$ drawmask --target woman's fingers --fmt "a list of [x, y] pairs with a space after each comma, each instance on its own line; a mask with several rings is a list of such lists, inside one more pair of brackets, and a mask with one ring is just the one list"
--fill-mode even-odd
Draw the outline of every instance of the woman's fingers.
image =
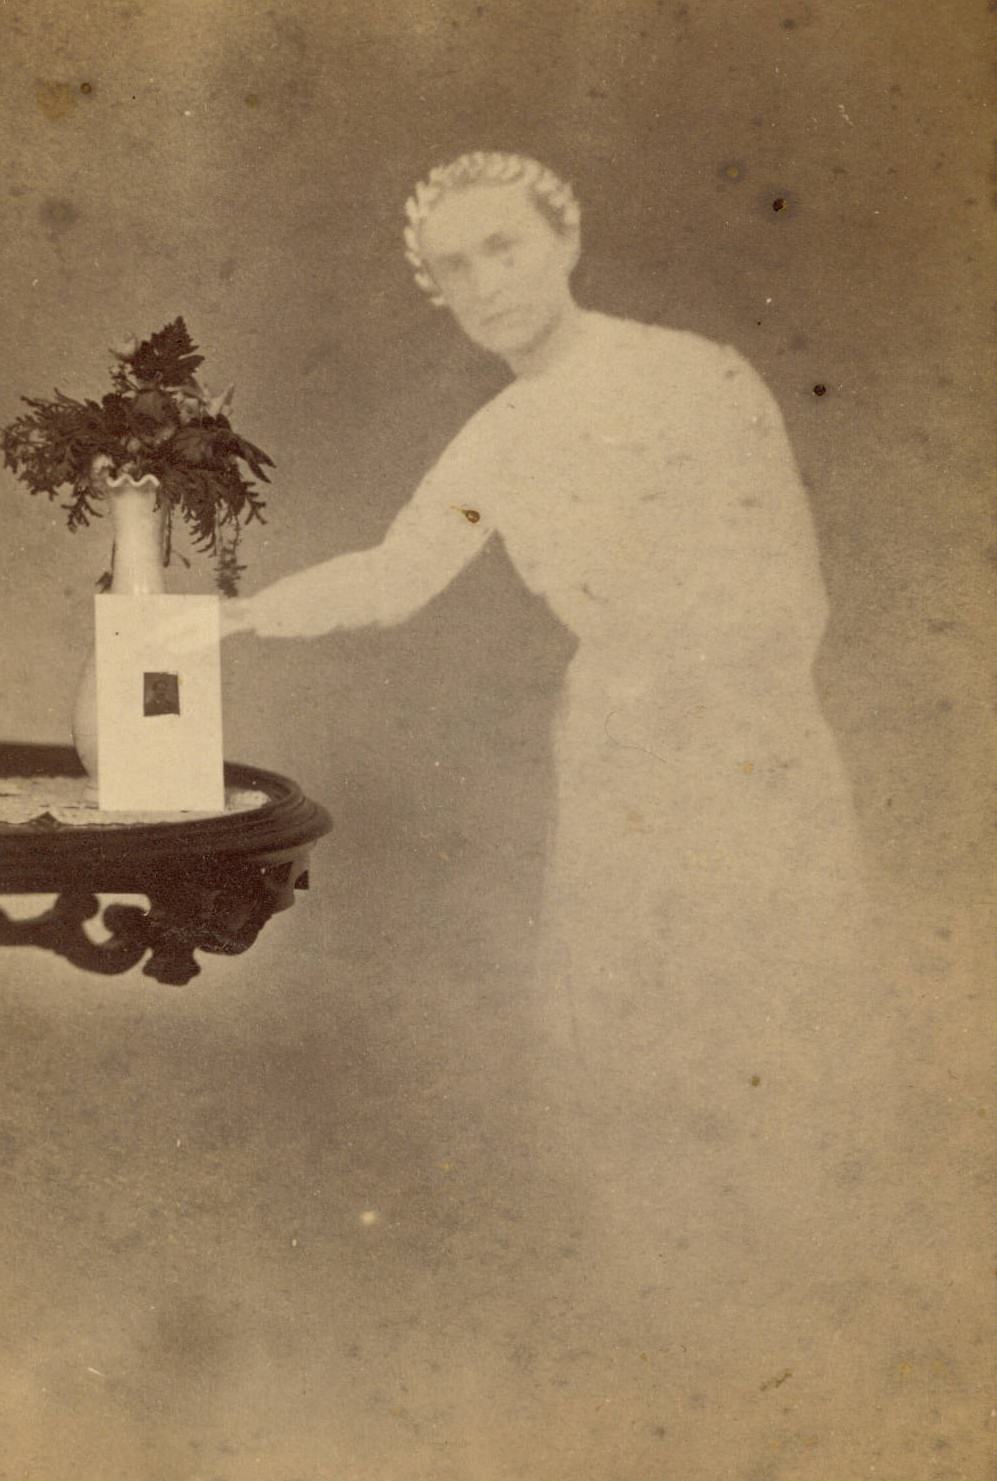
[[165, 650], [179, 657], [207, 650], [224, 638], [238, 632], [252, 630], [250, 603], [246, 600], [222, 600], [217, 607], [218, 620], [216, 626], [203, 603], [177, 597], [169, 599], [169, 613], [157, 619], [156, 640]]
[[223, 600], [220, 604], [220, 632], [222, 638], [240, 632], [253, 630], [252, 605], [248, 598]]

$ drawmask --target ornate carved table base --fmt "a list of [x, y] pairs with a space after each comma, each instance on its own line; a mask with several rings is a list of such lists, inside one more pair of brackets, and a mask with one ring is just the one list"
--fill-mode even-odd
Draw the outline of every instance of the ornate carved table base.
[[79, 968], [104, 975], [115, 975], [131, 969], [149, 951], [142, 973], [163, 984], [184, 985], [202, 970], [193, 953], [197, 950], [226, 955], [239, 955], [253, 945], [270, 916], [293, 905], [295, 890], [308, 888], [307, 854], [288, 862], [261, 866], [221, 881], [178, 879], [160, 881], [150, 897], [149, 909], [111, 902], [103, 911], [102, 923], [108, 939], [95, 942], [85, 930], [85, 922], [100, 918], [101, 904], [96, 895], [72, 891], [61, 894], [51, 908], [31, 920], [13, 920], [0, 908], [0, 946], [33, 946], [47, 948]]
[[[0, 908], [0, 946], [33, 946], [50, 950], [83, 970], [110, 976], [130, 970], [147, 954], [142, 973], [163, 984], [184, 985], [201, 971], [195, 951], [236, 956], [250, 948], [271, 916], [294, 905], [295, 891], [307, 889], [310, 846], [332, 826], [326, 812], [303, 796], [295, 784], [277, 774], [228, 766], [227, 781], [265, 791], [270, 800], [252, 812], [207, 819], [132, 827], [68, 828], [58, 832], [19, 829], [0, 832], [0, 894], [42, 893], [58, 895], [52, 908], [29, 920], [13, 920]], [[24, 774], [26, 761], [53, 769], [53, 759], [72, 772], [74, 753], [49, 747], [0, 746], [0, 766]], [[100, 894], [138, 894], [149, 899], [149, 908], [112, 902], [103, 909], [102, 923], [108, 939], [93, 941], [84, 926], [101, 915]]]

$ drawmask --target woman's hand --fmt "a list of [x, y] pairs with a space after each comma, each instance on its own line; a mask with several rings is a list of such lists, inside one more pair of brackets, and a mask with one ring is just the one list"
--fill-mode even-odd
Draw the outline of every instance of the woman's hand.
[[[222, 599], [218, 604], [219, 636], [223, 639], [239, 633], [251, 632], [262, 638], [310, 638], [332, 631], [338, 625], [330, 620], [327, 601], [324, 597], [324, 573], [321, 568], [311, 568], [278, 580], [251, 597]], [[186, 608], [181, 598], [176, 603], [176, 610], [164, 619], [157, 636], [168, 649], [178, 655], [203, 650], [216, 640], [205, 636], [203, 612]]]
[[220, 638], [224, 638], [240, 632], [254, 631], [251, 599], [243, 598], [241, 599], [223, 599], [219, 606]]
[[169, 596], [167, 609], [156, 619], [155, 640], [163, 651], [180, 657], [216, 646], [218, 639], [254, 629], [250, 604], [247, 600], [223, 599], [217, 604], [218, 628], [216, 636], [210, 623], [206, 623], [203, 602], [190, 602], [182, 596]]

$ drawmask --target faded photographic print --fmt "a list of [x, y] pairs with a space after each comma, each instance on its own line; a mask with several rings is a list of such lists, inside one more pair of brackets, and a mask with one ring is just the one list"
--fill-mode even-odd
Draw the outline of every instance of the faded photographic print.
[[993, 1462], [993, 594], [995, 555], [986, 275], [993, 228], [985, 3], [872, 7], [835, 0], [536, 0], [320, 0], [15, 5], [5, 4], [2, 469], [4, 643], [0, 644], [0, 1477], [73, 1481], [984, 1481]]

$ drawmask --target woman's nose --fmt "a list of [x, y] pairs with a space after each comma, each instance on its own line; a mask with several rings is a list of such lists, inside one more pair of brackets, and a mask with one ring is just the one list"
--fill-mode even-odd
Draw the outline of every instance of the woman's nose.
[[487, 303], [501, 287], [505, 272], [503, 265], [500, 261], [486, 259], [474, 265], [472, 272], [472, 291], [477, 302]]

